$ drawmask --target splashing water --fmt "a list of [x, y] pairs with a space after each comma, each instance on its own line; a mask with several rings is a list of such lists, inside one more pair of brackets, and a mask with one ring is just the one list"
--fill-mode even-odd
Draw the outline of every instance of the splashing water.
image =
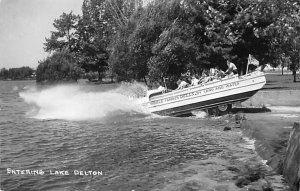
[[[22, 98], [29, 104], [36, 106], [37, 110], [33, 115], [34, 118], [43, 119], [54, 119], [77, 120], [82, 120], [97, 119], [105, 117], [109, 115], [115, 115], [125, 113], [145, 113], [145, 111], [138, 105], [134, 103], [127, 96], [120, 93], [124, 87], [120, 87], [116, 89], [108, 91], [103, 92], [95, 91], [97, 92], [89, 91], [85, 90], [79, 86], [62, 85], [58, 86], [49, 88], [42, 90], [37, 90], [36, 88], [32, 88], [20, 93], [20, 97]], [[127, 90], [129, 93], [130, 91], [128, 88]]]
[[124, 82], [118, 87], [120, 88], [115, 89], [113, 92], [119, 93], [128, 96], [130, 99], [135, 100], [133, 99], [138, 99], [145, 96], [147, 91], [147, 87], [143, 84], [139, 83], [132, 83]]

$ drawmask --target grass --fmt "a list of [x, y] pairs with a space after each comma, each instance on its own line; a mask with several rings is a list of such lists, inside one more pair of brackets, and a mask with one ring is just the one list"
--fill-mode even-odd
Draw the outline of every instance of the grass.
[[274, 71], [272, 72], [267, 72], [266, 75], [266, 79], [267, 83], [266, 84], [263, 88], [262, 90], [300, 90], [300, 76], [298, 72], [297, 76], [297, 82], [293, 82], [294, 77], [291, 72], [289, 73], [284, 73], [284, 75], [282, 75], [280, 71]]

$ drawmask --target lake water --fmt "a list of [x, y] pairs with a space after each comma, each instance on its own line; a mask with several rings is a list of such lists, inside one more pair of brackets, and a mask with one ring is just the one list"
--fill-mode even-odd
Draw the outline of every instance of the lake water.
[[188, 190], [190, 182], [193, 178], [203, 182], [196, 184], [205, 190], [211, 190], [218, 186], [226, 184], [228, 189], [233, 188], [235, 172], [224, 174], [222, 170], [241, 162], [259, 160], [246, 139], [241, 138], [241, 132], [237, 131], [224, 132], [223, 127], [234, 124], [230, 117], [204, 118], [204, 114], [200, 113], [195, 116], [183, 118], [175, 117], [164, 117], [151, 114], [146, 110], [135, 104], [127, 97], [140, 93], [142, 86], [98, 85], [62, 85], [54, 87], [36, 87], [35, 81], [0, 81], [0, 102], [1, 190], [30, 191], [41, 190], [45, 191], [76, 190], [120, 190], [124, 191], [141, 190]]

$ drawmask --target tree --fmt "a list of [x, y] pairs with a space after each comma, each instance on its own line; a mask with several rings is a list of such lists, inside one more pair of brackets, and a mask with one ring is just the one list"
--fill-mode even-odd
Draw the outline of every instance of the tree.
[[0, 71], [0, 79], [3, 80], [8, 79], [9, 78], [9, 74], [7, 69], [6, 68], [2, 68]]
[[71, 11], [69, 14], [63, 13], [60, 17], [59, 19], [55, 19], [53, 24], [56, 30], [57, 31], [51, 31], [51, 35], [50, 38], [46, 38], [46, 42], [44, 43], [45, 47], [44, 46], [45, 51], [49, 52], [54, 51], [61, 51], [66, 48], [68, 48], [70, 52], [74, 51], [76, 47], [76, 39], [77, 39], [75, 31], [76, 31], [76, 27], [79, 19], [79, 15], [74, 15]]
[[57, 31], [52, 32], [50, 38], [46, 39], [45, 48], [48, 52], [55, 51], [68, 50], [74, 57], [78, 65], [86, 71], [96, 71], [99, 75], [99, 81], [106, 74], [116, 75], [120, 80], [129, 80], [134, 79], [139, 80], [149, 78], [153, 81], [161, 81], [167, 77], [174, 84], [181, 74], [189, 70], [193, 73], [201, 73], [202, 70], [218, 66], [222, 69], [226, 68], [226, 60], [232, 60], [237, 66], [241, 73], [245, 73], [248, 55], [251, 54], [263, 64], [269, 63], [274, 66], [290, 61], [289, 67], [295, 75], [299, 67], [300, 53], [300, 32], [299, 3], [295, 0], [284, 2], [269, 0], [234, 0], [230, 1], [222, 0], [153, 0], [143, 8], [141, 0], [84, 0], [82, 8], [83, 13], [81, 17], [71, 14], [63, 14], [53, 23]]
[[146, 67], [147, 59], [147, 55], [152, 52], [148, 48], [147, 51], [143, 45], [142, 45], [137, 33], [141, 17], [140, 17], [143, 10], [140, 0], [128, 0], [124, 1], [116, 0], [108, 1], [108, 9], [114, 24], [116, 30], [110, 45], [110, 53], [109, 66], [110, 72], [116, 74], [119, 80], [124, 80], [135, 79], [139, 80], [143, 78], [146, 82], [145, 77], [148, 72], [147, 65]]
[[276, 46], [277, 50], [274, 55], [276, 56], [275, 60], [280, 60], [279, 56], [283, 55], [291, 62], [289, 65], [289, 69], [292, 70], [294, 77], [294, 82], [296, 82], [296, 71], [299, 70], [300, 64], [300, 6], [298, 0], [290, 0], [292, 1], [279, 2], [275, 1], [269, 4], [273, 9], [277, 10], [277, 13], [275, 19], [272, 24], [271, 24], [266, 28], [266, 32], [267, 32], [273, 36], [272, 44]]
[[54, 54], [39, 62], [36, 73], [36, 81], [39, 82], [44, 82], [51, 83], [63, 81], [76, 81], [80, 78], [83, 73], [82, 69], [75, 64], [74, 54], [70, 53], [67, 49], [62, 50], [64, 51], [56, 52], [52, 53]]
[[109, 44], [112, 37], [115, 33], [115, 27], [109, 11], [107, 2], [103, 0], [84, 0], [82, 8], [83, 14], [78, 24], [77, 30], [77, 34], [79, 38], [78, 43], [78, 53], [77, 51], [79, 65], [87, 71], [94, 71], [98, 72], [99, 76], [99, 81], [101, 81], [108, 67], [109, 49]]
[[31, 77], [34, 72], [35, 71], [31, 68], [27, 66], [23, 66], [25, 67], [15, 68], [8, 68], [10, 69], [2, 68], [0, 71], [0, 79], [5, 80], [9, 79], [14, 80], [22, 80], [31, 78]]

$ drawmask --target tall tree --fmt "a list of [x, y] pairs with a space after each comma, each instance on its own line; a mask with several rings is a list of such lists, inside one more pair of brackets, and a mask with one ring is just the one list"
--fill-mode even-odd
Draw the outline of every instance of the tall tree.
[[85, 0], [83, 3], [82, 10], [83, 14], [80, 20], [78, 25], [78, 29], [77, 33], [79, 37], [78, 45], [79, 65], [87, 71], [94, 71], [98, 72], [100, 82], [108, 68], [109, 49], [109, 45], [112, 39], [112, 37], [116, 32], [116, 26], [112, 17], [109, 2], [104, 0]]
[[136, 49], [140, 48], [139, 38], [135, 36], [135, 31], [140, 20], [140, 15], [143, 9], [141, 8], [142, 2], [141, 0], [127, 0], [123, 1], [117, 0], [108, 0], [107, 2], [108, 8], [116, 30], [114, 37], [111, 42], [110, 47], [110, 55], [109, 66], [110, 72], [116, 74], [120, 80], [138, 79], [144, 78], [147, 74], [146, 58], [145, 57], [149, 52], [148, 50], [142, 51]]
[[280, 2], [278, 1], [267, 1], [269, 7], [276, 11], [275, 19], [273, 21], [265, 30], [269, 35], [273, 37], [272, 44], [277, 49], [272, 49], [275, 57], [274, 61], [276, 62], [275, 65], [279, 64], [282, 60], [282, 54], [285, 58], [287, 64], [290, 62], [289, 69], [292, 70], [294, 77], [294, 82], [296, 82], [296, 73], [300, 66], [300, 3], [296, 0], [291, 0], [289, 1]]
[[75, 50], [76, 46], [76, 38], [77, 40], [76, 34], [76, 30], [77, 24], [79, 20], [79, 16], [74, 14], [71, 11], [69, 14], [65, 13], [64, 13], [57, 19], [55, 19], [53, 24], [56, 30], [57, 31], [51, 31], [51, 35], [50, 38], [46, 38], [46, 42], [44, 43], [45, 47], [44, 46], [45, 51], [49, 52], [56, 51], [60, 51], [66, 48], [67, 48], [72, 52]]

